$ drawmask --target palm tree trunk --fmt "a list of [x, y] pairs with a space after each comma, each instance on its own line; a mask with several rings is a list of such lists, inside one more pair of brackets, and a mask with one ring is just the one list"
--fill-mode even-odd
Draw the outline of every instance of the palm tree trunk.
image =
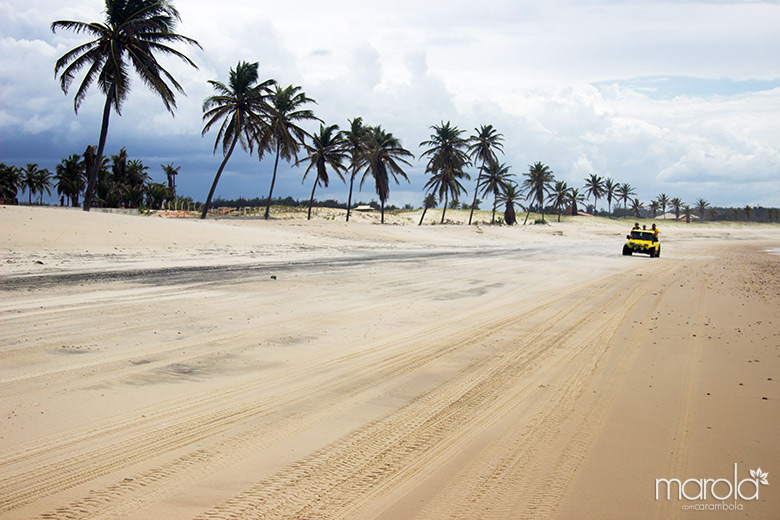
[[419, 222], [418, 226], [421, 226], [425, 215], [427, 210], [427, 206], [424, 206], [423, 212], [421, 216], [421, 218]]
[[106, 98], [103, 114], [101, 130], [98, 147], [96, 154], [95, 160], [90, 172], [88, 172], [88, 183], [84, 198], [83, 210], [89, 212], [91, 207], [98, 173], [102, 164], [102, 158], [109, 124], [110, 110], [114, 95], [114, 86], [113, 84]]
[[211, 201], [221, 175], [230, 157], [231, 156], [238, 141], [238, 133], [233, 141], [218, 170], [215, 177], [202, 210], [200, 218], [204, 220], [210, 207]]
[[380, 198], [381, 208], [381, 224], [384, 224], [384, 207], [385, 203], [384, 199]]
[[275, 183], [280, 152], [281, 143], [277, 139], [277, 144], [276, 155], [271, 185], [268, 199], [264, 217], [267, 221], [269, 219], [272, 196], [273, 191]]
[[444, 223], [448, 201], [448, 194], [449, 193], [445, 192], [445, 200], [443, 206], [443, 210], [440, 224], [444, 224]]
[[357, 171], [356, 165], [354, 165], [350, 181], [350, 185], [348, 199], [346, 219], [348, 223], [349, 219], [351, 207], [351, 200], [353, 191], [353, 187], [354, 181]]
[[308, 210], [308, 215], [307, 220], [311, 220], [311, 214], [312, 210], [315, 191], [319, 180], [315, 175], [315, 180], [313, 188], [311, 194], [310, 202]]
[[522, 225], [526, 225], [528, 219], [530, 215], [531, 210], [530, 207], [531, 206], [529, 203], [527, 214], [524, 220], [524, 224]]
[[[476, 203], [477, 199], [477, 196], [481, 179], [481, 172], [478, 176], [477, 183], [475, 190], [473, 201], [471, 208], [468, 225], [472, 225], [472, 218]], [[495, 213], [495, 208], [494, 210], [494, 215]]]

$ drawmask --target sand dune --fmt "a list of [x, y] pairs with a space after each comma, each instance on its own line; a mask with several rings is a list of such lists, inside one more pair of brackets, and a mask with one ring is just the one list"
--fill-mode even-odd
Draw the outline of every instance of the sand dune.
[[51, 208], [0, 207], [4, 251], [0, 257], [1, 344], [0, 518], [150, 519], [363, 518], [401, 519], [700, 518], [708, 514], [681, 507], [721, 501], [655, 500], [657, 478], [731, 478], [737, 462], [741, 480], [758, 467], [771, 473], [757, 500], [739, 500], [742, 511], [710, 513], [719, 517], [772, 518], [780, 508], [780, 494], [772, 476], [780, 465], [780, 257], [764, 252], [780, 245], [780, 228], [664, 224], [662, 258], [620, 256], [625, 223], [581, 218], [547, 227], [415, 226], [420, 213], [388, 217], [392, 225], [377, 226], [370, 215], [345, 224], [323, 209], [311, 223], [299, 218], [198, 220], [89, 213]]

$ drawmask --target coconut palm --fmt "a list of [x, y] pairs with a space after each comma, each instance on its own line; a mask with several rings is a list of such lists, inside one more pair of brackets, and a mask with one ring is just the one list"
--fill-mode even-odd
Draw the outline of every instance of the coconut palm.
[[138, 159], [133, 159], [128, 162], [127, 167], [127, 173], [126, 184], [133, 186], [142, 185], [149, 181], [148, 166], [144, 165], [142, 161]]
[[55, 168], [55, 172], [56, 186], [58, 195], [66, 197], [72, 207], [76, 207], [79, 203], [79, 195], [84, 190], [86, 185], [85, 178], [84, 162], [81, 156], [77, 154], [73, 154], [68, 157], [63, 159]]
[[611, 217], [611, 207], [612, 201], [615, 196], [617, 185], [613, 179], [608, 177], [604, 181], [604, 195], [608, 202], [608, 212]]
[[585, 204], [585, 195], [580, 193], [578, 188], [571, 188], [569, 193], [569, 197], [568, 201], [570, 205], [571, 209], [571, 214], [574, 216], [579, 215], [578, 204]]
[[27, 163], [25, 167], [20, 169], [19, 173], [20, 175], [20, 182], [22, 189], [28, 193], [28, 204], [32, 206], [32, 196], [37, 193], [36, 190], [36, 177], [38, 169], [38, 163]]
[[123, 146], [117, 155], [111, 155], [111, 172], [113, 176], [113, 179], [118, 185], [123, 186], [127, 183], [127, 169], [128, 155], [126, 150]]
[[235, 68], [230, 68], [228, 85], [212, 80], [208, 80], [217, 94], [207, 98], [203, 104], [203, 118], [206, 122], [202, 131], [203, 136], [217, 123], [221, 121], [215, 142], [214, 151], [222, 144], [223, 158], [201, 211], [201, 219], [205, 218], [221, 175], [237, 144], [251, 154], [254, 146], [254, 138], [267, 124], [266, 117], [269, 113], [267, 102], [271, 87], [276, 84], [274, 80], [266, 80], [259, 83], [258, 64], [240, 61]]
[[173, 113], [176, 106], [174, 90], [184, 94], [183, 88], [165, 68], [157, 61], [156, 54], [175, 57], [197, 69], [196, 63], [169, 44], [184, 43], [200, 47], [197, 41], [173, 32], [181, 17], [169, 0], [105, 0], [105, 21], [92, 23], [64, 20], [56, 21], [51, 24], [51, 30], [64, 29], [87, 34], [94, 39], [71, 50], [58, 59], [55, 65], [55, 75], [60, 73], [60, 83], [62, 90], [66, 93], [80, 70], [86, 66], [87, 70], [74, 98], [74, 109], [76, 113], [91, 86], [96, 80], [101, 91], [106, 97], [95, 164], [88, 173], [88, 184], [84, 199], [84, 210], [89, 211], [97, 178], [97, 167], [101, 163], [109, 122], [111, 107], [120, 115], [122, 105], [130, 91], [129, 68], [135, 69], [143, 82], [161, 98], [166, 109]]
[[640, 213], [644, 208], [644, 203], [639, 200], [638, 198], [634, 198], [633, 200], [632, 198], [632, 211], [634, 212], [634, 216], [638, 218], [640, 217]]
[[325, 126], [321, 124], [318, 134], [312, 136], [312, 146], [306, 145], [309, 155], [296, 162], [296, 166], [305, 161], [311, 161], [303, 176], [303, 181], [312, 169], [316, 168], [316, 176], [310, 199], [307, 219], [310, 221], [316, 187], [320, 185], [327, 188], [329, 183], [329, 178], [327, 170], [328, 165], [344, 182], [343, 170], [345, 171], [342, 161], [348, 157], [343, 148], [345, 143], [338, 130], [338, 125]]
[[629, 199], [632, 195], [636, 195], [634, 188], [628, 183], [623, 183], [618, 185], [616, 192], [619, 198], [623, 200], [624, 206], [624, 212], [626, 215], [628, 211], [627, 207], [627, 203]]
[[45, 191], [47, 195], [51, 195], [52, 180], [53, 176], [52, 172], [45, 168], [41, 169], [36, 169], [33, 179], [35, 187], [35, 192], [39, 194], [39, 205], [43, 204], [42, 198]]
[[176, 177], [179, 173], [181, 166], [174, 167], [172, 162], [166, 165], [160, 165], [164, 172], [166, 176], [167, 186], [171, 191], [174, 197], [176, 192]]
[[362, 117], [357, 117], [348, 121], [350, 126], [348, 130], [341, 131], [341, 138], [343, 139], [345, 149], [349, 155], [350, 163], [350, 178], [346, 220], [349, 221], [354, 182], [358, 172], [360, 162], [366, 148], [367, 132], [368, 128], [363, 125]]
[[565, 181], [557, 180], [554, 185], [549, 194], [548, 201], [558, 213], [558, 217], [557, 221], [560, 222], [562, 210], [565, 207], [569, 200], [569, 195], [570, 189]]
[[654, 219], [656, 218], [657, 212], [660, 208], [660, 204], [657, 200], [653, 200], [649, 203], [648, 207], [651, 211], [651, 218]]
[[669, 202], [673, 209], [675, 214], [675, 220], [679, 220], [680, 216], [680, 212], [684, 205], [683, 201], [678, 197], [677, 197], [670, 199], [670, 202]]
[[497, 161], [493, 160], [484, 165], [480, 169], [483, 180], [482, 185], [482, 192], [484, 196], [492, 193], [494, 200], [491, 221], [491, 225], [495, 223], [495, 215], [498, 204], [497, 197], [507, 189], [509, 185], [514, 184], [511, 179], [513, 175], [509, 173], [509, 166], [503, 163], [499, 164]]
[[[475, 163], [478, 161], [482, 164], [479, 172], [474, 193], [474, 198], [471, 208], [468, 224], [471, 225], [474, 210], [477, 205], [477, 198], [483, 173], [486, 166], [493, 162], [497, 162], [497, 151], [503, 153], [503, 140], [504, 136], [495, 130], [492, 125], [481, 125], [469, 139], [468, 152], [470, 157]], [[494, 200], [493, 220], [494, 220], [496, 204]]]
[[360, 183], [361, 189], [363, 184], [369, 176], [374, 178], [376, 192], [380, 200], [381, 222], [384, 223], [384, 207], [389, 195], [389, 181], [391, 175], [395, 183], [399, 183], [399, 177], [409, 181], [408, 177], [403, 170], [402, 165], [411, 166], [407, 158], [414, 158], [413, 154], [404, 148], [399, 140], [380, 126], [368, 127], [365, 151], [359, 167], [365, 170]]
[[[542, 218], [542, 222], [544, 222], [544, 203], [546, 196], [549, 192], [550, 185], [554, 180], [554, 175], [552, 171], [549, 167], [540, 162], [529, 166], [529, 171], [523, 174], [526, 178], [521, 186], [525, 190], [526, 198], [536, 202], [540, 207]], [[528, 210], [525, 221], [527, 222], [530, 212], [530, 204]]]
[[264, 218], [269, 219], [270, 209], [277, 172], [280, 157], [289, 162], [293, 160], [298, 161], [298, 153], [305, 140], [310, 135], [298, 124], [308, 121], [322, 121], [314, 115], [311, 110], [302, 108], [305, 104], [316, 103], [313, 99], [307, 97], [300, 86], [289, 86], [282, 88], [277, 85], [275, 89], [269, 98], [269, 117], [268, 124], [260, 129], [256, 137], [261, 150], [273, 150], [275, 154], [274, 168]]
[[146, 199], [147, 206], [152, 209], [161, 209], [164, 202], [173, 198], [173, 192], [166, 184], [157, 182], [148, 182], [143, 188]]
[[656, 200], [661, 209], [662, 213], [664, 219], [666, 219], [666, 206], [670, 204], [670, 200], [668, 196], [664, 193], [661, 193], [657, 198]]
[[447, 205], [450, 197], [454, 200], [466, 191], [459, 180], [471, 178], [463, 169], [471, 164], [466, 151], [469, 141], [461, 137], [462, 131], [448, 122], [430, 127], [434, 131], [429, 140], [421, 142], [420, 146], [428, 147], [420, 156], [430, 158], [426, 166], [426, 173], [430, 173], [433, 177], [424, 185], [426, 190], [438, 191], [438, 198], [443, 201], [443, 209], [441, 223], [444, 223]]
[[435, 207], [437, 203], [436, 195], [430, 193], [425, 196], [423, 203], [423, 210], [418, 226], [422, 225], [423, 220], [426, 213], [427, 209]]
[[[438, 194], [439, 199], [442, 200], [442, 213], [441, 222], [443, 225], [447, 208], [454, 209], [459, 203], [458, 198], [465, 190], [458, 177], [446, 174], [448, 173], [442, 170], [434, 173], [424, 186], [425, 191], [429, 190]], [[452, 200], [447, 201], [451, 195]], [[464, 176], [468, 175], [464, 173]]]
[[705, 217], [706, 210], [710, 207], [710, 202], [702, 198], [698, 198], [695, 203], [696, 210], [699, 214], [702, 222], [704, 221]]
[[516, 183], [512, 182], [507, 187], [507, 189], [498, 196], [498, 202], [505, 205], [504, 218], [504, 222], [508, 225], [514, 225], [516, 221], [515, 205], [519, 205], [518, 201], [522, 194], [518, 191]]
[[20, 174], [21, 170], [17, 166], [2, 164], [0, 162], [0, 197], [8, 199], [16, 199], [19, 188], [21, 184], [21, 178]]
[[605, 193], [604, 179], [596, 174], [590, 174], [590, 177], [585, 180], [585, 193], [594, 198], [593, 214], [595, 215], [597, 211], [597, 202]]
[[692, 209], [689, 205], [685, 204], [683, 209], [683, 213], [685, 218], [686, 223], [690, 223], [691, 218], [692, 214]]

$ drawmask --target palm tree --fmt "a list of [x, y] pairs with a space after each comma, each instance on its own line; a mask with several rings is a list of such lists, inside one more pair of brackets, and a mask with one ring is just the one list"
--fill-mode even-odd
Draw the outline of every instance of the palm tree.
[[136, 159], [128, 161], [127, 168], [127, 176], [126, 183], [132, 186], [146, 183], [149, 179], [148, 171], [149, 167], [143, 164], [142, 160]]
[[341, 162], [348, 156], [343, 149], [345, 143], [338, 130], [338, 125], [325, 126], [321, 124], [318, 134], [312, 137], [312, 146], [306, 146], [310, 155], [296, 162], [296, 166], [302, 162], [309, 160], [310, 164], [304, 173], [304, 180], [311, 169], [316, 167], [316, 176], [311, 195], [307, 219], [310, 221], [316, 187], [320, 185], [327, 188], [329, 183], [327, 169], [328, 165], [337, 173], [341, 180], [345, 181], [342, 171], [346, 171]]
[[710, 207], [710, 203], [706, 200], [702, 198], [698, 198], [695, 203], [696, 205], [696, 209], [700, 216], [702, 223], [705, 219], [706, 208]]
[[613, 179], [608, 177], [604, 182], [604, 195], [607, 199], [608, 203], [608, 210], [611, 217], [611, 208], [612, 200], [615, 196], [617, 185]]
[[200, 47], [197, 41], [173, 32], [181, 17], [169, 0], [105, 0], [105, 23], [62, 20], [53, 22], [51, 26], [52, 32], [59, 28], [88, 34], [94, 39], [71, 50], [58, 59], [55, 65], [55, 75], [61, 72], [60, 83], [62, 89], [66, 94], [77, 73], [86, 66], [87, 71], [75, 95], [73, 108], [77, 112], [89, 89], [96, 80], [101, 91], [106, 96], [96, 160], [88, 174], [88, 184], [84, 199], [84, 210], [89, 211], [97, 178], [98, 166], [101, 162], [108, 128], [111, 107], [120, 115], [122, 105], [130, 91], [129, 64], [133, 67], [146, 85], [161, 98], [166, 109], [172, 113], [176, 106], [174, 90], [184, 94], [183, 88], [157, 60], [155, 54], [175, 57], [196, 68], [195, 62], [168, 44], [183, 43]]
[[309, 134], [297, 124], [306, 121], [322, 121], [314, 115], [311, 110], [301, 108], [307, 103], [317, 103], [312, 99], [308, 98], [299, 86], [289, 86], [282, 88], [277, 85], [269, 100], [269, 124], [260, 130], [256, 137], [262, 150], [275, 150], [275, 160], [273, 174], [264, 218], [268, 220], [277, 171], [280, 156], [287, 161], [298, 160], [298, 152]]
[[172, 162], [166, 165], [160, 165], [164, 172], [166, 176], [167, 182], [167, 186], [171, 191], [173, 195], [171, 196], [175, 197], [176, 189], [176, 177], [179, 173], [181, 166], [174, 167]]
[[597, 201], [605, 194], [605, 189], [604, 180], [599, 176], [595, 174], [591, 174], [590, 177], [585, 180], [585, 193], [593, 197], [594, 199], [594, 209], [593, 214], [597, 214]]
[[406, 157], [414, 158], [413, 154], [401, 146], [401, 142], [389, 132], [378, 126], [368, 128], [365, 152], [361, 161], [360, 168], [366, 168], [360, 183], [360, 188], [370, 174], [374, 179], [376, 192], [380, 200], [381, 208], [381, 222], [384, 223], [384, 207], [389, 195], [389, 181], [390, 175], [398, 185], [398, 176], [408, 181], [408, 177], [402, 168], [401, 164], [412, 166]]
[[571, 205], [571, 211], [573, 216], [577, 216], [579, 212], [578, 209], [578, 204], [585, 204], [585, 195], [580, 193], [578, 188], [570, 188], [569, 198], [568, 200]]
[[619, 198], [623, 200], [624, 206], [624, 213], [627, 214], [627, 203], [629, 199], [632, 195], [636, 195], [634, 188], [628, 183], [623, 183], [618, 185], [616, 192]]
[[441, 221], [443, 224], [450, 195], [454, 201], [466, 191], [459, 179], [469, 179], [469, 175], [464, 170], [470, 163], [469, 158], [465, 150], [468, 145], [468, 141], [460, 136], [464, 132], [448, 122], [431, 126], [434, 131], [429, 140], [421, 142], [420, 146], [429, 146], [420, 156], [430, 158], [426, 166], [426, 173], [430, 173], [433, 177], [424, 185], [426, 190], [438, 191], [438, 198], [443, 201], [443, 209]]
[[[503, 153], [503, 134], [498, 133], [491, 125], [481, 125], [469, 139], [468, 151], [469, 155], [474, 162], [478, 161], [481, 163], [481, 167], [474, 193], [474, 198], [471, 208], [468, 225], [471, 225], [474, 210], [477, 205], [477, 198], [479, 191], [480, 184], [485, 167], [490, 164], [497, 161], [496, 151]], [[495, 217], [495, 212], [496, 204], [494, 199], [494, 206], [492, 224]]]
[[52, 172], [45, 168], [37, 170], [34, 181], [36, 191], [39, 195], [39, 204], [42, 205], [43, 204], [42, 200], [44, 191], [49, 195], [51, 195], [52, 180], [53, 176]]
[[55, 168], [55, 172], [56, 185], [58, 194], [67, 198], [71, 206], [75, 207], [78, 206], [79, 194], [84, 190], [86, 185], [85, 178], [84, 162], [81, 156], [77, 154], [73, 154], [68, 157], [63, 159]]
[[638, 218], [640, 217], [640, 213], [643, 208], [644, 210], [644, 203], [641, 202], [638, 198], [634, 198], [633, 200], [632, 198], [632, 211], [634, 212], [634, 216]]
[[494, 199], [491, 221], [492, 226], [495, 221], [495, 215], [498, 204], [497, 197], [507, 189], [509, 185], [514, 184], [510, 177], [514, 176], [508, 172], [510, 167], [503, 163], [499, 164], [496, 160], [489, 162], [481, 167], [481, 175], [484, 179], [482, 192], [485, 197], [488, 193], [492, 194]]
[[145, 193], [147, 206], [152, 209], [161, 209], [164, 202], [171, 199], [173, 195], [171, 189], [166, 184], [155, 182], [148, 182], [143, 188]]
[[683, 209], [683, 211], [685, 218], [686, 223], [690, 223], [692, 212], [692, 208], [688, 205], [686, 204]]
[[684, 205], [683, 201], [678, 197], [672, 198], [669, 202], [673, 209], [675, 214], [675, 219], [679, 221], [680, 215], [680, 213], [681, 209]]
[[19, 187], [21, 183], [21, 178], [20, 174], [21, 170], [17, 167], [12, 165], [0, 164], [0, 197], [7, 199], [16, 199]]
[[650, 202], [649, 206], [648, 206], [652, 213], [652, 218], [655, 219], [656, 217], [657, 212], [660, 208], [660, 204], [658, 200], [654, 200]]
[[[529, 171], [524, 174], [525, 178], [522, 186], [526, 193], [526, 199], [534, 200], [541, 207], [542, 221], [544, 223], [544, 201], [546, 196], [549, 192], [549, 186], [554, 180], [554, 175], [549, 167], [540, 162], [529, 166]], [[530, 214], [530, 204], [525, 220], [526, 222]]]
[[20, 171], [21, 179], [21, 183], [24, 190], [28, 192], [28, 204], [32, 206], [32, 196], [37, 193], [37, 177], [39, 168], [37, 163], [27, 163], [25, 167]]
[[515, 205], [519, 203], [517, 202], [521, 195], [517, 189], [517, 185], [513, 182], [508, 185], [506, 190], [497, 196], [499, 204], [505, 204], [504, 221], [507, 225], [514, 225], [516, 222]]
[[664, 193], [662, 193], [656, 198], [657, 202], [660, 206], [663, 216], [664, 219], [666, 219], [665, 214], [666, 216], [666, 206], [670, 204], [670, 200], [668, 196]]
[[348, 121], [350, 125], [349, 130], [345, 130], [340, 133], [343, 140], [345, 149], [349, 155], [350, 161], [350, 180], [346, 219], [347, 223], [349, 221], [354, 182], [357, 174], [359, 165], [366, 148], [367, 128], [363, 124], [361, 116]]
[[117, 155], [111, 155], [111, 170], [113, 177], [113, 179], [118, 185], [123, 186], [127, 183], [127, 169], [128, 155], [126, 149], [122, 147]]
[[424, 217], [428, 209], [436, 206], [437, 202], [436, 195], [430, 193], [425, 196], [423, 203], [423, 211], [418, 226], [422, 224]]
[[554, 209], [558, 212], [558, 222], [560, 222], [561, 214], [562, 210], [569, 201], [570, 189], [565, 181], [557, 180], [550, 192], [548, 200], [552, 205]]
[[203, 120], [207, 120], [202, 131], [202, 135], [206, 134], [213, 125], [222, 120], [215, 142], [214, 153], [221, 142], [223, 153], [223, 159], [218, 169], [208, 195], [201, 211], [201, 219], [205, 218], [221, 175], [238, 142], [245, 151], [252, 152], [255, 135], [267, 124], [265, 118], [268, 113], [267, 98], [270, 94], [270, 89], [275, 83], [274, 79], [258, 83], [258, 63], [248, 63], [240, 60], [235, 68], [230, 68], [228, 86], [213, 80], [208, 80], [217, 94], [207, 98], [203, 104]]

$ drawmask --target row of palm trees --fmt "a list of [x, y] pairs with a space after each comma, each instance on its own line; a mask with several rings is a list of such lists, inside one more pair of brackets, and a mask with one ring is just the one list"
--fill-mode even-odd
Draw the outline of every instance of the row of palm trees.
[[[382, 222], [391, 181], [409, 180], [404, 170], [415, 156], [390, 132], [379, 126], [364, 125], [360, 116], [349, 121], [349, 128], [341, 131], [337, 125], [326, 125], [307, 107], [314, 103], [297, 85], [280, 86], [274, 79], [259, 81], [258, 64], [241, 61], [230, 70], [227, 84], [210, 80], [215, 93], [203, 102], [203, 135], [213, 129], [217, 131], [213, 153], [220, 147], [223, 155], [200, 215], [205, 218], [221, 176], [237, 145], [252, 155], [256, 148], [258, 159], [273, 153], [274, 164], [264, 217], [268, 219], [280, 159], [297, 165], [308, 163], [303, 180], [314, 170], [309, 216], [317, 187], [327, 187], [330, 181], [329, 170], [346, 182], [345, 175], [349, 177], [348, 221], [354, 184], [360, 175], [360, 187], [371, 177], [381, 204]], [[51, 31], [68, 30], [92, 38], [62, 55], [54, 65], [62, 89], [66, 94], [80, 72], [85, 71], [73, 99], [76, 113], [91, 87], [96, 84], [105, 98], [98, 145], [87, 153], [84, 165], [86, 188], [81, 187], [78, 179], [63, 183], [63, 193], [76, 205], [82, 188], [84, 193], [83, 208], [88, 212], [96, 196], [102, 200], [116, 198], [128, 205], [137, 201], [139, 183], [130, 182], [130, 189], [112, 191], [111, 186], [101, 186], [105, 143], [112, 109], [119, 114], [130, 91], [129, 71], [133, 68], [145, 84], [160, 97], [166, 109], [172, 113], [176, 106], [175, 93], [184, 93], [180, 83], [157, 61], [157, 55], [172, 56], [197, 69], [197, 65], [172, 45], [181, 44], [202, 48], [196, 40], [174, 32], [181, 18], [171, 0], [105, 0], [105, 19], [101, 22], [53, 21]], [[593, 197], [595, 210], [600, 198], [607, 198], [609, 215], [613, 214], [612, 202], [622, 201], [625, 215], [630, 201], [633, 213], [638, 216], [645, 208], [632, 186], [592, 174], [586, 181], [583, 191], [554, 178], [553, 172], [544, 163], [531, 164], [521, 185], [512, 180], [508, 165], [498, 162], [498, 153], [503, 153], [503, 137], [490, 125], [480, 126], [470, 138], [448, 122], [433, 126], [431, 138], [421, 143], [428, 178], [423, 214], [439, 200], [443, 202], [442, 223], [448, 202], [467, 192], [462, 182], [471, 178], [465, 170], [473, 165], [478, 171], [469, 224], [479, 196], [493, 195], [493, 219], [498, 205], [505, 204], [505, 222], [514, 223], [514, 206], [523, 195], [541, 210], [543, 222], [546, 202], [559, 212], [568, 207], [576, 215], [578, 204], [584, 204], [586, 196]], [[678, 219], [680, 211], [690, 214], [691, 208], [678, 199], [670, 199], [663, 194], [649, 204], [648, 209], [654, 213], [670, 204]], [[40, 180], [28, 180], [29, 199], [47, 189], [44, 172]], [[312, 136], [301, 125], [319, 121], [320, 131]], [[702, 219], [710, 202], [700, 198], [695, 205]], [[74, 164], [62, 164], [63, 176], [76, 167], [77, 157], [70, 157]], [[0, 179], [4, 185], [11, 176], [4, 168]]]
[[[210, 80], [215, 93], [203, 103], [204, 135], [212, 128], [217, 129], [214, 151], [221, 146], [223, 156], [200, 216], [205, 218], [221, 175], [237, 144], [251, 154], [256, 147], [260, 159], [267, 153], [274, 153], [274, 165], [265, 214], [268, 218], [280, 158], [298, 164], [309, 161], [306, 175], [314, 168], [316, 172], [312, 195], [318, 186], [329, 184], [328, 166], [342, 178], [347, 168], [341, 161], [349, 160], [350, 191], [349, 208], [355, 180], [362, 170], [361, 187], [368, 177], [373, 178], [384, 221], [384, 206], [389, 194], [389, 181], [409, 180], [403, 168], [413, 156], [392, 133], [378, 126], [364, 126], [360, 118], [351, 119], [349, 131], [339, 131], [335, 125], [327, 126], [305, 106], [314, 102], [297, 86], [280, 87], [273, 79], [259, 81], [258, 64], [241, 62], [230, 71], [228, 84]], [[63, 29], [89, 35], [93, 39], [60, 56], [55, 65], [55, 74], [59, 74], [62, 89], [66, 94], [80, 70], [87, 69], [73, 99], [76, 113], [90, 87], [96, 83], [105, 97], [100, 135], [94, 157], [87, 166], [87, 184], [83, 208], [89, 211], [97, 184], [112, 107], [118, 114], [130, 91], [128, 72], [134, 68], [145, 84], [158, 94], [169, 112], [175, 108], [175, 91], [184, 92], [174, 77], [157, 61], [156, 54], [176, 57], [196, 68], [196, 64], [170, 44], [199, 45], [197, 41], [174, 32], [180, 16], [170, 0], [105, 0], [105, 22], [54, 21], [51, 30]], [[429, 159], [426, 170], [432, 176], [425, 189], [447, 199], [466, 191], [460, 180], [469, 178], [463, 169], [474, 159], [480, 166], [475, 193], [493, 193], [495, 200], [513, 203], [517, 196], [515, 185], [508, 180], [508, 167], [497, 162], [496, 151], [501, 151], [501, 136], [489, 126], [484, 126], [470, 139], [464, 139], [456, 127], [442, 123], [435, 131], [423, 156]], [[300, 125], [307, 121], [321, 121], [320, 134], [310, 136]], [[305, 158], [297, 158], [302, 146], [309, 153]], [[305, 137], [310, 137], [312, 145], [304, 144]]]
[[[176, 200], [175, 178], [181, 168], [172, 164], [160, 165], [167, 178], [167, 184], [154, 182], [147, 173], [148, 168], [138, 159], [129, 160], [126, 150], [122, 148], [118, 154], [103, 159], [98, 171], [94, 204], [103, 207], [115, 207], [138, 208], [145, 206], [158, 210], [164, 203]], [[54, 173], [33, 163], [28, 163], [24, 168], [0, 164], [0, 197], [7, 199], [16, 200], [19, 190], [27, 191], [29, 204], [33, 203], [33, 197], [38, 194], [38, 203], [43, 204], [43, 194], [51, 195], [54, 187], [62, 205], [79, 206], [79, 198], [85, 192], [87, 183], [86, 171], [90, 159], [94, 160], [94, 153], [90, 146], [84, 155], [74, 154], [62, 159], [56, 167]]]
[[33, 204], [32, 197], [39, 194], [39, 203], [42, 203], [42, 198], [44, 193], [51, 195], [53, 175], [51, 171], [45, 168], [40, 168], [37, 163], [27, 163], [25, 167], [19, 167], [0, 163], [0, 197], [6, 199], [16, 199], [19, 188], [28, 193], [28, 204]]
[[[409, 179], [402, 166], [412, 166], [408, 159], [414, 157], [393, 134], [379, 126], [364, 125], [361, 117], [350, 120], [348, 130], [340, 131], [338, 125], [325, 125], [306, 105], [316, 103], [297, 86], [280, 87], [274, 79], [259, 81], [258, 64], [241, 61], [230, 71], [227, 85], [215, 80], [208, 81], [216, 92], [203, 103], [204, 135], [213, 128], [218, 128], [214, 148], [214, 152], [222, 145], [223, 158], [201, 211], [201, 218], [205, 218], [221, 175], [237, 145], [251, 154], [257, 149], [258, 158], [262, 159], [266, 153], [274, 153], [274, 164], [264, 217], [268, 219], [280, 158], [296, 165], [309, 162], [304, 174], [304, 181], [311, 171], [315, 171], [309, 210], [309, 218], [316, 188], [329, 186], [329, 168], [345, 182], [345, 174], [349, 169], [350, 185], [348, 207], [350, 207], [354, 184], [359, 172], [363, 172], [360, 185], [369, 177], [373, 177], [384, 220], [384, 206], [389, 196], [389, 180], [399, 183], [399, 178]], [[313, 121], [320, 122], [319, 132], [311, 136], [301, 125]], [[302, 149], [307, 155], [299, 158]]]
[[[593, 207], [595, 214], [599, 198], [606, 198], [608, 205], [608, 214], [612, 216], [612, 200], [622, 201], [624, 206], [624, 214], [628, 214], [628, 203], [631, 202], [631, 214], [638, 218], [644, 210], [648, 210], [652, 218], [656, 218], [658, 211], [666, 218], [666, 210], [667, 206], [673, 209], [676, 219], [680, 219], [681, 211], [689, 222], [693, 211], [691, 206], [685, 203], [678, 197], [671, 198], [663, 192], [646, 205], [638, 198], [634, 197], [636, 193], [633, 187], [627, 183], [618, 183], [609, 177], [604, 178], [592, 173], [585, 181], [583, 197], [579, 198], [579, 192], [575, 189], [571, 198], [576, 209], [576, 202], [584, 202], [584, 195], [593, 197], [594, 202]], [[711, 205], [706, 199], [700, 198], [694, 202], [694, 207], [703, 221], [707, 210]]]

